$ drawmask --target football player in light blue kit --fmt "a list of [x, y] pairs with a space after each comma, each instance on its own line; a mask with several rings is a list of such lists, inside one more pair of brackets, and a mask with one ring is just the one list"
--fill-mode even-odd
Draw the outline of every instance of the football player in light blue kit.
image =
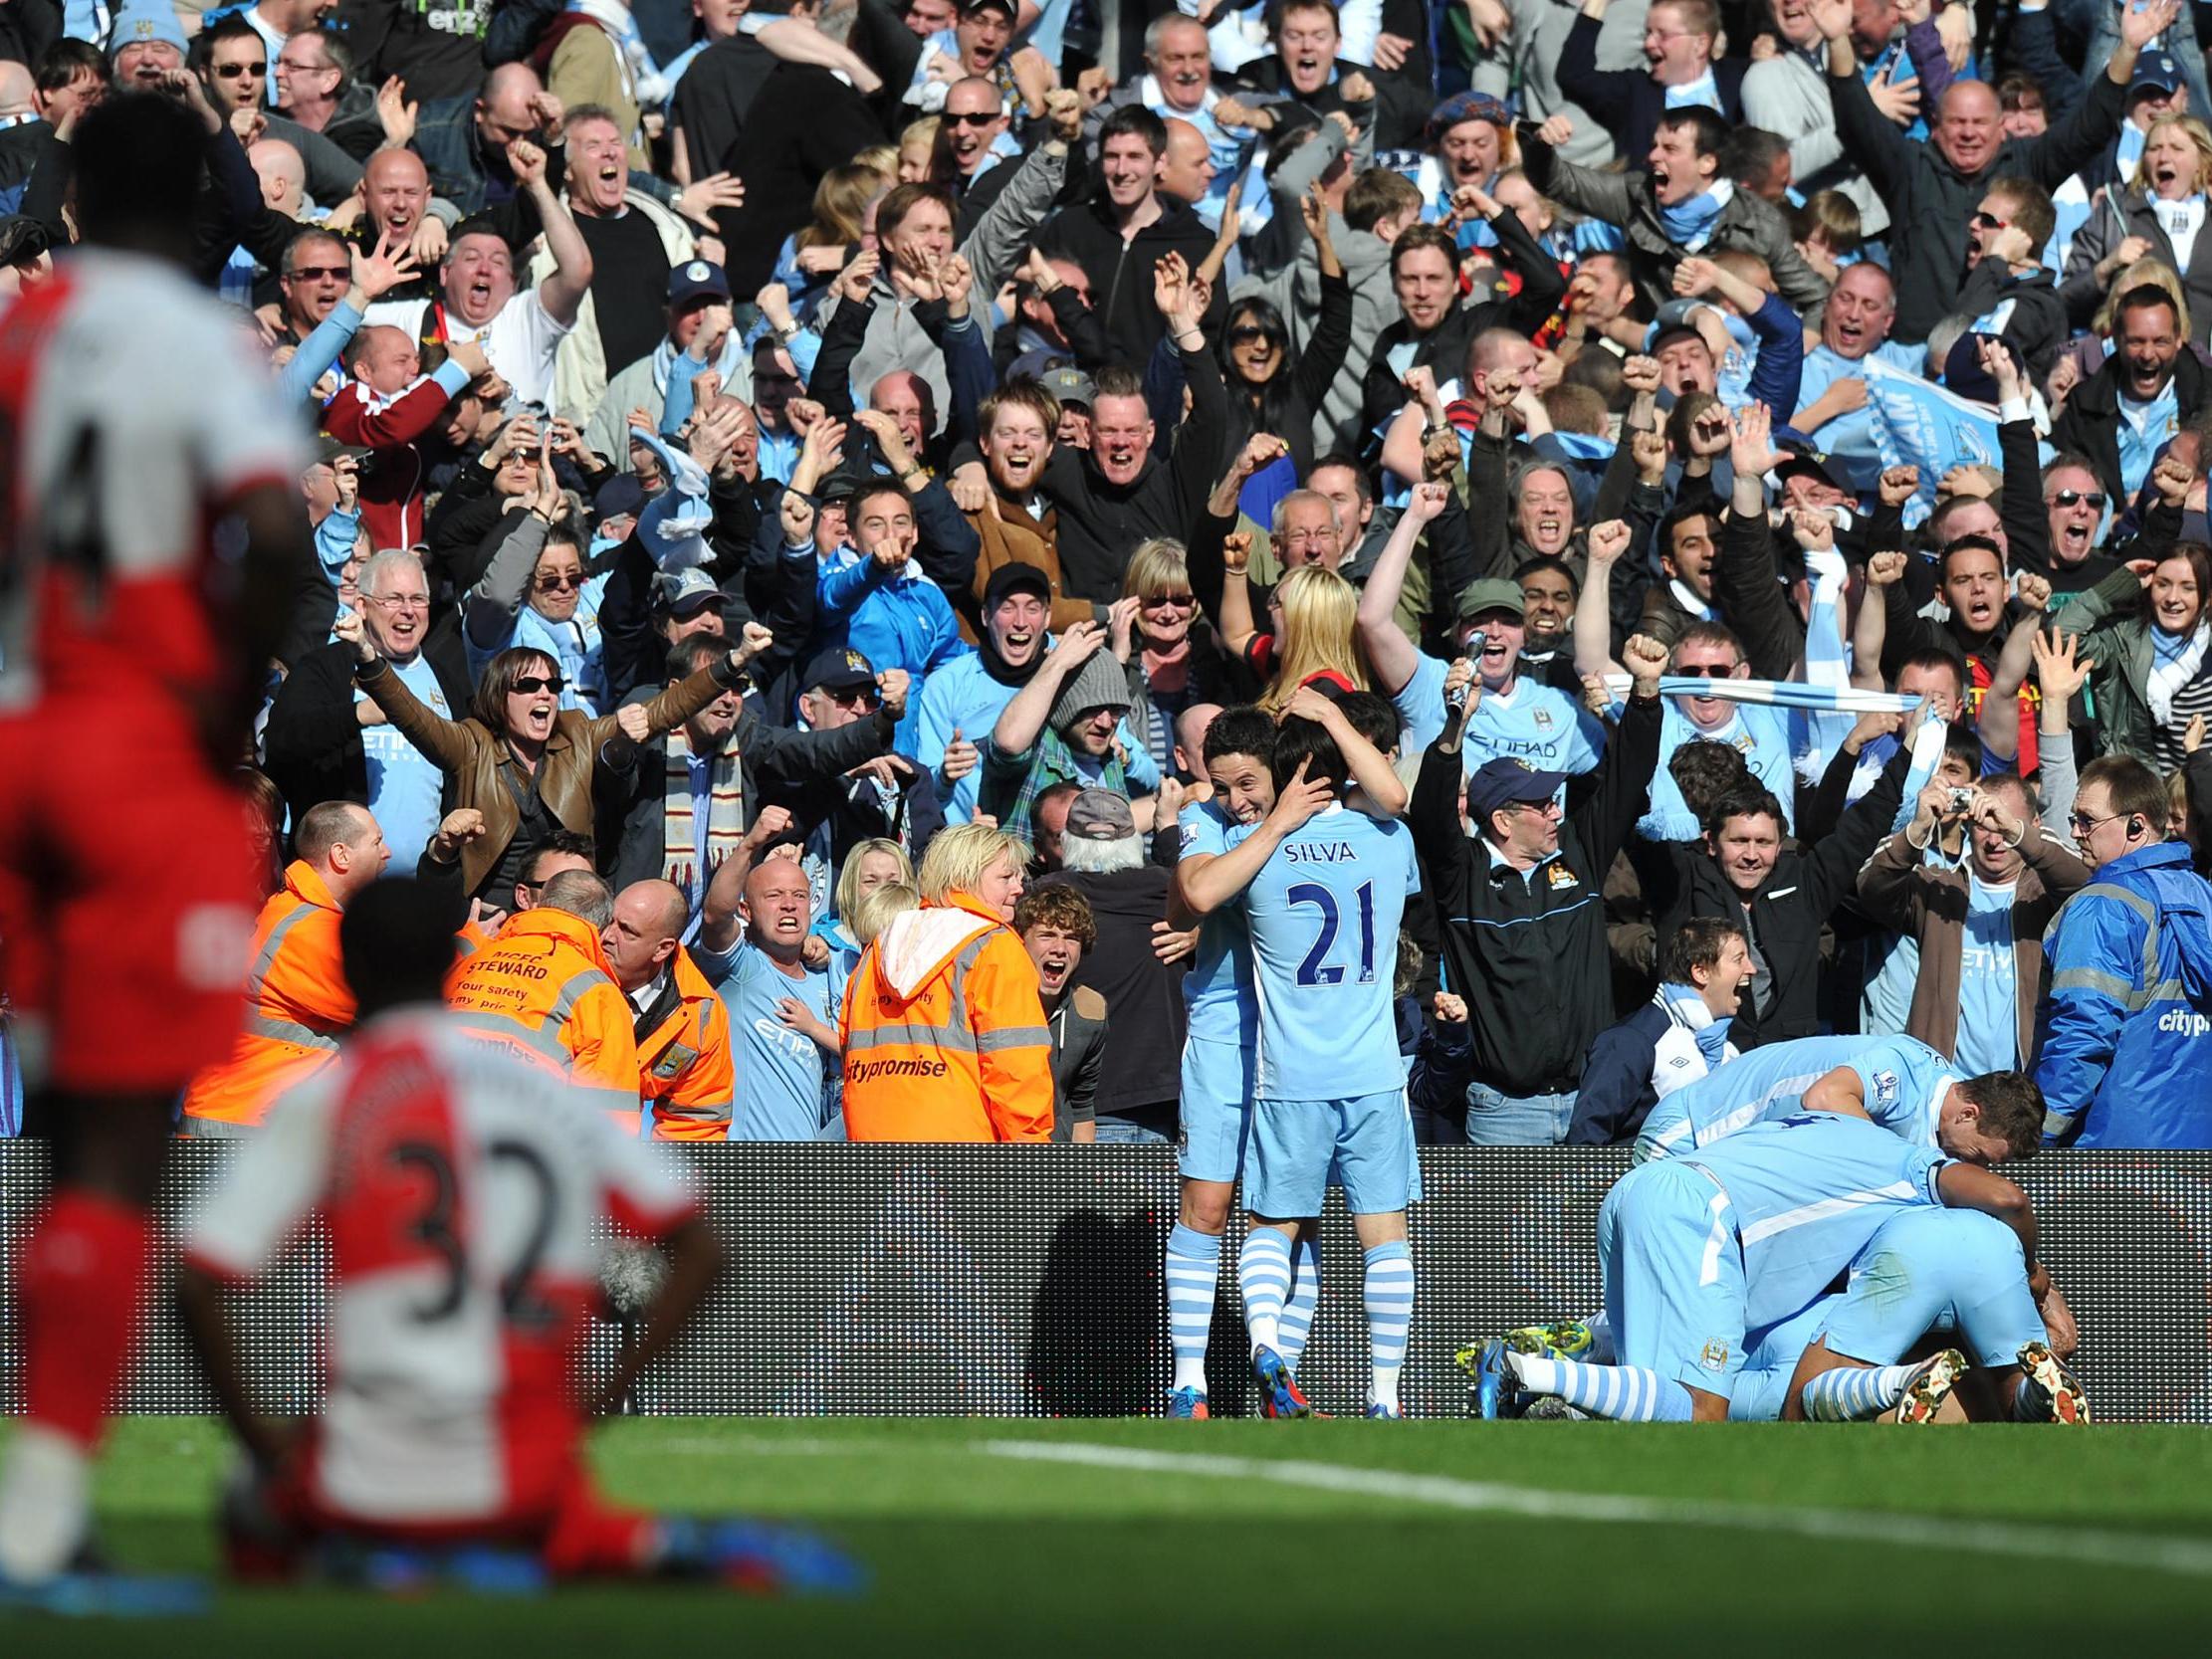
[[[1172, 914], [1179, 926], [1203, 918], [1199, 944], [1184, 982], [1188, 1021], [1181, 1090], [1181, 1212], [1167, 1244], [1164, 1268], [1175, 1369], [1168, 1409], [1171, 1419], [1209, 1416], [1205, 1363], [1218, 1278], [1220, 1249], [1235, 1180], [1241, 1175], [1251, 1116], [1257, 1027], [1249, 933], [1235, 900], [1286, 836], [1335, 799], [1330, 785], [1311, 782], [1277, 795], [1271, 765], [1277, 730], [1274, 718], [1254, 706], [1225, 709], [1210, 724], [1202, 746], [1213, 798], [1184, 810]], [[1366, 800], [1387, 817], [1403, 807], [1407, 793], [1384, 752], [1350, 725], [1336, 705], [1317, 697], [1292, 702], [1327, 723]], [[1308, 1225], [1293, 1240], [1278, 1326], [1277, 1353], [1294, 1373], [1319, 1297], [1317, 1229]]]
[[1954, 1336], [1976, 1361], [1997, 1371], [1998, 1401], [2012, 1419], [2073, 1425], [2089, 1421], [2088, 1400], [2062, 1364], [2075, 1346], [2074, 1321], [2055, 1285], [2040, 1268], [2031, 1278], [2016, 1232], [1988, 1215], [1966, 1210], [1916, 1208], [1883, 1223], [1851, 1266], [1847, 1290], [1821, 1298], [1799, 1315], [1749, 1339], [1745, 1363], [1730, 1401], [1730, 1420], [1852, 1421], [1882, 1417], [1905, 1424], [1931, 1423], [1967, 1365], [1966, 1354], [1952, 1347], [1913, 1366], [1896, 1362], [1931, 1331]]
[[1780, 1324], [1816, 1302], [1886, 1221], [1917, 1206], [1971, 1209], [1996, 1217], [2014, 1231], [2031, 1266], [2036, 1242], [2035, 1216], [2024, 1192], [2009, 1180], [1857, 1119], [1818, 1112], [1753, 1125], [1712, 1145], [1636, 1167], [1609, 1194], [1598, 1222], [1607, 1311], [1620, 1362], [1606, 1365], [1526, 1354], [1488, 1344], [1482, 1362], [1525, 1390], [1557, 1396], [1590, 1414], [1623, 1420], [1719, 1421], [1726, 1417], [1749, 1332]]
[[[1963, 1079], [1938, 1051], [1910, 1037], [1848, 1035], [1799, 1039], [1759, 1047], [1666, 1097], [1654, 1108], [1636, 1143], [1636, 1161], [1691, 1153], [1751, 1125], [1814, 1110], [1867, 1118], [1915, 1145], [1938, 1148], [1965, 1161], [1987, 1164], [2008, 1154], [1981, 1123], [1979, 1079]], [[2017, 1073], [1995, 1073], [1992, 1078], [2015, 1078]]]
[[[1416, 1286], [1406, 1239], [1406, 1212], [1414, 1186], [1415, 1152], [1394, 1013], [1394, 976], [1404, 900], [1421, 887], [1410, 832], [1399, 821], [1378, 822], [1335, 799], [1282, 840], [1240, 898], [1251, 935], [1258, 1018], [1254, 1105], [1246, 1165], [1245, 1202], [1252, 1223], [1239, 1260], [1254, 1374], [1268, 1415], [1311, 1414], [1275, 1347], [1292, 1237], [1303, 1223], [1317, 1219], [1334, 1165], [1363, 1250], [1372, 1374], [1368, 1416], [1399, 1417], [1398, 1389]], [[1292, 717], [1283, 723], [1271, 764], [1279, 796], [1325, 782], [1334, 798], [1349, 786], [1348, 765], [1334, 737], [1314, 721]]]

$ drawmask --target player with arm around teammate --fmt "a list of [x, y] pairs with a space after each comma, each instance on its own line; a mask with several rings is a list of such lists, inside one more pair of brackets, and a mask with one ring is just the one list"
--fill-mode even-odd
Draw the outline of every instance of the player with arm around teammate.
[[[453, 949], [447, 919], [413, 881], [390, 880], [361, 895], [339, 927], [343, 968], [359, 999], [360, 1026], [339, 1059], [280, 1103], [264, 1135], [241, 1148], [187, 1227], [177, 1292], [187, 1331], [253, 1467], [225, 1502], [226, 1540], [234, 1571], [266, 1578], [336, 1569], [378, 1551], [450, 1556], [485, 1548], [514, 1553], [519, 1568], [552, 1576], [720, 1577], [745, 1584], [841, 1587], [852, 1571], [826, 1547], [766, 1529], [653, 1516], [612, 1506], [596, 1493], [582, 1459], [585, 1412], [613, 1407], [699, 1308], [722, 1257], [694, 1195], [650, 1143], [619, 1134], [592, 1100], [557, 1078], [475, 1041], [438, 1001]], [[219, 1293], [258, 1277], [314, 1216], [330, 1238], [329, 1387], [318, 1417], [300, 1426], [273, 1421], [254, 1405]], [[605, 1224], [666, 1246], [670, 1269], [643, 1317], [642, 1337], [587, 1402], [575, 1364], [598, 1266], [594, 1233]]]
[[[1416, 1288], [1405, 1223], [1417, 1168], [1393, 1004], [1397, 938], [1406, 898], [1421, 886], [1410, 834], [1400, 821], [1378, 822], [1336, 798], [1280, 841], [1237, 900], [1250, 932], [1256, 1008], [1253, 1109], [1244, 1177], [1249, 1226], [1239, 1263], [1254, 1371], [1268, 1415], [1310, 1415], [1276, 1347], [1293, 1237], [1304, 1222], [1318, 1217], [1333, 1168], [1338, 1173], [1364, 1255], [1372, 1371], [1368, 1416], [1399, 1417], [1398, 1387]], [[1323, 781], [1341, 798], [1351, 771], [1339, 743], [1317, 723], [1293, 716], [1282, 723], [1270, 764], [1278, 796], [1293, 786]]]

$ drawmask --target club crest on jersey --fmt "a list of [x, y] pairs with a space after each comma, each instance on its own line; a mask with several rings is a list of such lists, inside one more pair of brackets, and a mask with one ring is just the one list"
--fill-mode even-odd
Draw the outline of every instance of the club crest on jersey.
[[1531, 710], [1532, 720], [1537, 728], [1543, 730], [1550, 730], [1555, 723], [1550, 711], [1541, 707]]
[[1877, 1104], [1883, 1107], [1893, 1107], [1897, 1102], [1900, 1088], [1897, 1074], [1890, 1071], [1876, 1072], [1872, 1078]]
[[1546, 867], [1548, 886], [1555, 891], [1571, 889], [1580, 886], [1578, 878], [1569, 870], [1560, 864], [1555, 863]]
[[1728, 1342], [1714, 1341], [1706, 1343], [1700, 1352], [1699, 1362], [1704, 1369], [1717, 1374], [1725, 1371], [1729, 1359], [1730, 1348]]

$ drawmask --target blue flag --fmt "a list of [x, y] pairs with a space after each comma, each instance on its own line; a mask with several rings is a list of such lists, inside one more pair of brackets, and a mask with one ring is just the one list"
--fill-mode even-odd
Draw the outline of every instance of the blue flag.
[[1884, 468], [1910, 464], [1919, 469], [1919, 488], [1903, 510], [1905, 527], [1916, 527], [1935, 508], [1938, 480], [1952, 468], [1964, 465], [2001, 466], [1997, 413], [1992, 408], [1965, 399], [1918, 376], [1894, 368], [1870, 354], [1862, 363], [1875, 440]]

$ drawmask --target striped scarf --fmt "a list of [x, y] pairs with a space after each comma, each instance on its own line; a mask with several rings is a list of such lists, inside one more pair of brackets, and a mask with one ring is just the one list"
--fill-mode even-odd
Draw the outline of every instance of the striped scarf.
[[737, 850], [744, 836], [742, 758], [734, 745], [710, 756], [708, 781], [709, 817], [704, 871], [697, 866], [699, 851], [691, 769], [693, 752], [684, 728], [679, 726], [665, 734], [663, 875], [697, 905], [711, 871]]

